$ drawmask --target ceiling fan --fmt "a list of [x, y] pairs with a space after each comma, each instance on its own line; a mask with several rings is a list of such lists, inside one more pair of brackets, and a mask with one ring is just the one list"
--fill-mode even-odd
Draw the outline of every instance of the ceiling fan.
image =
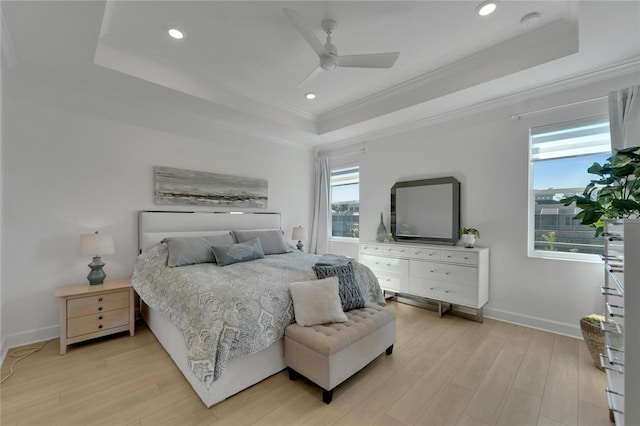
[[319, 57], [320, 63], [305, 79], [296, 86], [296, 88], [302, 87], [318, 75], [323, 71], [331, 71], [340, 67], [373, 68], [385, 69], [393, 66], [399, 56], [399, 52], [392, 52], [368, 54], [338, 56], [337, 48], [332, 42], [331, 35], [337, 24], [336, 21], [328, 19], [321, 22], [321, 28], [327, 33], [327, 39], [324, 45], [318, 39], [311, 28], [307, 23], [302, 15], [291, 9], [285, 8], [283, 10], [298, 31], [305, 39]]

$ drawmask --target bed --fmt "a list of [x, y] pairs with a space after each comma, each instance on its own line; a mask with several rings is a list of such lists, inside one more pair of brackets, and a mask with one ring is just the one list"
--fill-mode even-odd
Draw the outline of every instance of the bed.
[[[284, 327], [293, 321], [293, 311], [288, 289], [288, 282], [315, 279], [315, 274], [311, 268], [320, 257], [315, 255], [300, 253], [293, 246], [285, 253], [269, 254], [259, 259], [221, 267], [214, 263], [190, 265], [171, 268], [167, 267], [168, 245], [160, 242], [167, 238], [181, 239], [193, 237], [216, 238], [233, 232], [250, 234], [255, 230], [281, 231], [280, 213], [247, 212], [240, 214], [228, 212], [175, 212], [142, 211], [139, 215], [139, 242], [140, 254], [131, 280], [141, 300], [141, 314], [146, 323], [206, 406], [209, 407], [278, 372], [285, 368], [283, 342]], [[384, 305], [384, 298], [374, 275], [365, 267], [355, 262], [354, 270], [368, 302]], [[230, 310], [223, 307], [223, 302], [235, 306]], [[193, 312], [200, 312], [197, 320], [191, 319]]]

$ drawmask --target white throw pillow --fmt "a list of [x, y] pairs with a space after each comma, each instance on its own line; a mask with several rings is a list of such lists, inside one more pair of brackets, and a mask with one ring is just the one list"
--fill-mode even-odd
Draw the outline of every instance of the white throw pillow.
[[343, 311], [340, 297], [339, 296], [339, 282], [337, 277], [330, 277], [325, 279], [290, 283], [289, 287], [293, 302], [296, 323], [301, 326], [310, 326], [312, 325], [347, 321], [347, 317]]

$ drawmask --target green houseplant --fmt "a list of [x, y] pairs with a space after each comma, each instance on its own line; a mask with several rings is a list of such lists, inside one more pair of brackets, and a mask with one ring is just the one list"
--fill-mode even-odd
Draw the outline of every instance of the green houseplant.
[[588, 173], [598, 175], [585, 188], [582, 195], [575, 195], [563, 198], [561, 202], [567, 207], [574, 202], [581, 211], [573, 219], [581, 219], [581, 224], [594, 227], [596, 238], [603, 232], [604, 219], [619, 219], [640, 216], [640, 146], [620, 149], [603, 164], [595, 163], [588, 169]]
[[474, 228], [464, 228], [460, 231], [460, 235], [463, 241], [464, 247], [469, 248], [474, 247], [475, 241], [480, 238], [480, 234], [478, 230]]

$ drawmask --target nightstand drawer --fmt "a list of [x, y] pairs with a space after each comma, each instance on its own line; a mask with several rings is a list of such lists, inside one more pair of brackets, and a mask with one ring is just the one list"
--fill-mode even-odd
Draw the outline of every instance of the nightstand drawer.
[[93, 333], [129, 324], [129, 317], [130, 313], [128, 307], [121, 309], [113, 310], [108, 312], [90, 315], [69, 319], [67, 329], [67, 337], [70, 338], [85, 334]]
[[100, 294], [67, 300], [67, 318], [73, 318], [93, 314], [95, 314], [129, 307], [129, 301], [130, 293], [128, 289], [126, 290], [104, 294]]

